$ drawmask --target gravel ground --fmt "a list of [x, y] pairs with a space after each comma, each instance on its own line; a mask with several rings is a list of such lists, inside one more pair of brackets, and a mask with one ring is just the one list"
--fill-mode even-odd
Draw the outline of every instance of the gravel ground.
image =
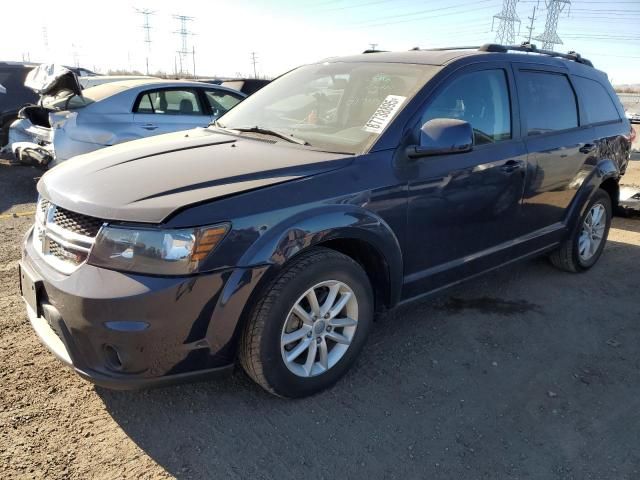
[[[541, 259], [504, 269], [463, 285], [433, 299], [404, 307], [378, 320], [360, 360], [350, 374], [333, 389], [306, 400], [286, 401], [270, 396], [251, 383], [241, 371], [218, 381], [138, 392], [113, 392], [91, 386], [63, 367], [38, 343], [26, 320], [16, 280], [21, 237], [30, 224], [33, 209], [35, 169], [9, 166], [0, 160], [0, 377], [0, 478], [284, 478], [631, 479], [640, 478], [640, 310], [640, 218], [615, 219], [605, 254], [593, 271], [579, 276], [558, 272]], [[629, 177], [640, 174], [640, 162], [633, 162]]]

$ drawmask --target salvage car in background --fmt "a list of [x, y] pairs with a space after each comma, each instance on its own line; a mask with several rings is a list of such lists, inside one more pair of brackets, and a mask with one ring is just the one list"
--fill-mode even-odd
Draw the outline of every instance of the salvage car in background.
[[[8, 143], [8, 134], [10, 126], [16, 119], [19, 111], [23, 106], [36, 103], [38, 100], [38, 95], [31, 89], [25, 86], [24, 83], [28, 73], [39, 65], [37, 63], [17, 62], [0, 62], [0, 83], [5, 89], [5, 96], [0, 97], [0, 148]], [[95, 79], [102, 78], [102, 76], [82, 67], [64, 67], [73, 72], [78, 77], [83, 88], [87, 87], [88, 83], [95, 82]]]
[[19, 62], [0, 62], [0, 84], [2, 84], [6, 91], [4, 95], [0, 96], [0, 147], [4, 146], [8, 140], [8, 134], [10, 125], [17, 117], [19, 109], [26, 104], [37, 102], [38, 96], [34, 91], [24, 86], [24, 82], [27, 75], [36, 65], [34, 64]]
[[76, 76], [70, 70], [49, 65], [40, 67], [29, 74], [25, 83], [42, 95], [39, 105], [24, 107], [19, 114], [19, 118], [10, 126], [10, 137], [11, 149], [18, 160], [25, 163], [51, 167], [71, 157], [130, 140], [199, 127], [204, 127], [244, 99], [244, 94], [227, 88], [195, 82], [162, 80], [153, 78], [113, 82], [82, 90]]

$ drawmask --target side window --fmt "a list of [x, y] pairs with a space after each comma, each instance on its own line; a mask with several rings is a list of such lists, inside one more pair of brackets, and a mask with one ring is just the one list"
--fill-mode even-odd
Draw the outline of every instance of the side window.
[[154, 113], [154, 111], [152, 103], [149, 94], [144, 94], [140, 100], [138, 106], [136, 110], [137, 113]]
[[431, 102], [422, 118], [422, 124], [429, 120], [440, 118], [450, 118], [463, 120], [470, 123], [474, 132], [474, 141], [476, 145], [488, 144], [511, 139], [511, 114], [509, 93], [506, 74], [503, 69], [495, 69], [466, 73], [455, 79]]
[[213, 116], [218, 117], [225, 113], [242, 100], [242, 98], [224, 91], [210, 90], [205, 90], [207, 100], [212, 110]]
[[522, 104], [521, 111], [527, 127], [528, 136], [578, 127], [578, 112], [575, 94], [566, 75], [546, 72], [530, 71], [520, 71], [519, 92]]
[[620, 120], [620, 116], [616, 107], [608, 92], [599, 82], [582, 77], [573, 77], [577, 89], [583, 104], [590, 123], [611, 122]]
[[136, 112], [139, 113], [147, 113], [177, 115], [203, 115], [195, 91], [187, 90], [160, 90], [146, 93], [140, 99]]

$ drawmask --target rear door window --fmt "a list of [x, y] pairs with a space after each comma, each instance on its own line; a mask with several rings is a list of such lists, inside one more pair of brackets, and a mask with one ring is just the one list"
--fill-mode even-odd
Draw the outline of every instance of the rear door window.
[[202, 115], [204, 114], [198, 100], [196, 91], [191, 90], [170, 89], [172, 90], [158, 90], [144, 93], [139, 99], [138, 104], [136, 109], [136, 113], [148, 113], [168, 115]]
[[567, 76], [563, 74], [537, 71], [521, 71], [519, 77], [519, 91], [522, 115], [527, 129], [527, 135], [537, 135], [557, 131], [565, 130], [578, 127], [578, 112], [575, 94]]
[[430, 120], [438, 118], [448, 118], [464, 120], [471, 124], [474, 134], [474, 143], [478, 145], [494, 143], [512, 138], [510, 99], [505, 70], [500, 69], [470, 72], [462, 75], [455, 79], [431, 102], [422, 118], [421, 125]]
[[599, 82], [582, 77], [573, 77], [573, 79], [585, 110], [590, 124], [620, 121], [620, 116], [614, 103], [606, 89]]

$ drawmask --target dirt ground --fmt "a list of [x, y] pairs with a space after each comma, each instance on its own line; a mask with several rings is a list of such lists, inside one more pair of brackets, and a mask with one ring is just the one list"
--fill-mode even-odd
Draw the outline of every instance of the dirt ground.
[[[329, 391], [305, 400], [290, 401], [274, 398], [250, 382], [241, 371], [217, 381], [139, 392], [115, 392], [94, 387], [63, 367], [40, 345], [28, 324], [16, 281], [21, 237], [31, 223], [34, 205], [36, 169], [11, 167], [0, 161], [0, 414], [0, 478], [296, 478], [599, 479], [638, 479], [640, 470], [640, 218], [615, 218], [604, 257], [590, 273], [578, 275], [557, 272], [543, 259], [520, 264], [467, 283], [430, 300], [407, 306], [377, 321], [360, 361], [345, 379]], [[640, 183], [640, 161], [635, 161], [628, 174]]]

